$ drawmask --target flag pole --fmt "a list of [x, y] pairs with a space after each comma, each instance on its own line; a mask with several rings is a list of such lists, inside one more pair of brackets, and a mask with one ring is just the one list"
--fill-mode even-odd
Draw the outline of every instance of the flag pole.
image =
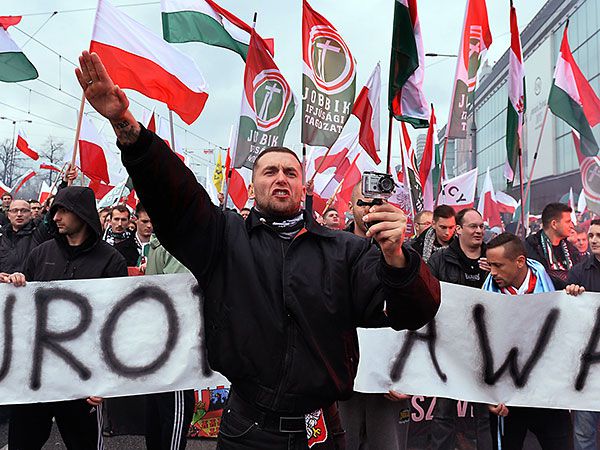
[[303, 184], [306, 184], [306, 157], [307, 153], [306, 148], [306, 144], [303, 144], [302, 151], [302, 180]]
[[[82, 92], [82, 96], [78, 116], [78, 122], [77, 122], [75, 138], [71, 160], [70, 164], [69, 169], [75, 166], [78, 148], [78, 143], [80, 135], [83, 115], [85, 104], [86, 98], [84, 92]], [[72, 180], [66, 180], [69, 186], [72, 184]]]
[[442, 187], [442, 183], [444, 175], [445, 161], [446, 157], [448, 140], [449, 140], [447, 133], [446, 134], [442, 155], [440, 163], [440, 167], [438, 181], [436, 196], [434, 200], [434, 205], [438, 206], [438, 202], [440, 195]]
[[[540, 134], [539, 134], [535, 153], [534, 153], [532, 165], [530, 170], [527, 184], [524, 195], [524, 199], [527, 199], [529, 197], [532, 179], [539, 152], [547, 118], [549, 109], [549, 105], [547, 103], [541, 127]], [[526, 228], [526, 224], [524, 222], [524, 216], [522, 225]], [[522, 200], [522, 209], [524, 209], [525, 205]]]
[[170, 133], [172, 149], [173, 152], [176, 152], [176, 148], [174, 132], [174, 124], [173, 113], [171, 109], [169, 109], [169, 117]]
[[525, 206], [524, 187], [523, 184], [524, 180], [523, 175], [523, 156], [521, 143], [519, 143], [519, 151], [518, 155], [519, 159], [519, 179], [520, 185], [521, 207], [519, 223], [517, 226], [516, 233], [518, 236], [520, 233], [520, 228], [523, 227], [524, 232], [522, 237], [525, 238], [526, 231], [525, 220], [525, 216], [524, 212]]
[[65, 162], [62, 167], [60, 172], [58, 176], [53, 183], [50, 188], [50, 192], [52, 196], [52, 193], [56, 187], [58, 183], [62, 178], [65, 168], [67, 167], [69, 163], [67, 162]]
[[344, 177], [340, 182], [333, 194], [328, 200], [323, 211], [321, 215], [323, 215], [325, 212], [331, 205], [335, 200], [335, 198], [341, 189], [342, 186], [345, 179], [345, 175]]
[[[414, 209], [412, 193], [411, 184], [404, 155], [403, 133], [400, 133], [400, 142], [401, 158], [403, 170], [403, 181], [404, 185], [407, 190], [409, 196], [409, 200], [411, 211], [411, 219], [414, 220]], [[407, 156], [408, 158], [408, 151]]]
[[392, 174], [391, 169], [391, 159], [392, 137], [392, 128], [393, 116], [391, 111], [389, 112], [388, 123], [388, 143], [387, 152], [386, 173], [387, 173], [391, 175]]

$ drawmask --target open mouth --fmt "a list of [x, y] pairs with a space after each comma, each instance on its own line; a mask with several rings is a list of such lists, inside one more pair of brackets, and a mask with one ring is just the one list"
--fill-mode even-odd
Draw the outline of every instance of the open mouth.
[[278, 198], [285, 198], [289, 197], [289, 191], [284, 189], [275, 189], [273, 192], [273, 196], [277, 197]]

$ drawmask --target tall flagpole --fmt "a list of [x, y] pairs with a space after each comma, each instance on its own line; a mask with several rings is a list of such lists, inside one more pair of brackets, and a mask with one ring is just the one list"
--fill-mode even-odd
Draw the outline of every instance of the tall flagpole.
[[174, 124], [173, 113], [171, 109], [169, 109], [169, 117], [170, 133], [172, 149], [173, 152], [176, 152], [176, 148], [174, 130]]
[[[72, 155], [70, 165], [67, 170], [69, 170], [75, 166], [78, 149], [78, 143], [80, 136], [82, 121], [86, 98], [84, 92], [82, 92], [82, 96], [79, 110], [78, 114], [78, 118], [74, 143]], [[67, 182], [69, 186], [72, 184], [72, 180], [68, 179]]]
[[[403, 175], [404, 185], [408, 192], [409, 196], [409, 200], [411, 211], [411, 218], [414, 222], [414, 216], [415, 216], [413, 200], [411, 185], [410, 178], [408, 172], [407, 163], [405, 157], [404, 147], [403, 140], [403, 134], [401, 131], [399, 138], [400, 142], [401, 158], [403, 170]], [[408, 152], [406, 152], [407, 159], [409, 157]]]
[[387, 152], [386, 173], [387, 173], [391, 175], [392, 174], [391, 169], [391, 159], [392, 137], [392, 128], [393, 116], [392, 112], [389, 113], [388, 122], [388, 143]]

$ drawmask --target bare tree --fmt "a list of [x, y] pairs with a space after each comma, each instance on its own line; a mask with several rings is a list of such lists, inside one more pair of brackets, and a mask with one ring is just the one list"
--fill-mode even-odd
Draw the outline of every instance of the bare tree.
[[7, 186], [11, 187], [16, 179], [20, 177], [26, 167], [25, 159], [21, 153], [13, 147], [13, 143], [11, 139], [7, 139], [0, 143], [0, 163], [1, 167], [0, 172], [2, 176], [2, 180]]
[[[46, 139], [43, 145], [43, 150], [40, 151], [40, 157], [46, 161], [56, 165], [61, 166], [62, 165], [65, 153], [64, 142], [59, 140], [51, 135]], [[53, 171], [49, 171], [45, 176], [46, 181], [51, 186], [53, 182], [53, 174], [55, 179], [58, 174], [54, 174]]]

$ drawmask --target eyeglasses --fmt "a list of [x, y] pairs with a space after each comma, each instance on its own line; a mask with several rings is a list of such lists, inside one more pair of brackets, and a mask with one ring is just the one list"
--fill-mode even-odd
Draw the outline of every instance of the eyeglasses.
[[25, 214], [31, 212], [31, 210], [27, 208], [12, 208], [8, 210], [9, 213], [18, 214]]

